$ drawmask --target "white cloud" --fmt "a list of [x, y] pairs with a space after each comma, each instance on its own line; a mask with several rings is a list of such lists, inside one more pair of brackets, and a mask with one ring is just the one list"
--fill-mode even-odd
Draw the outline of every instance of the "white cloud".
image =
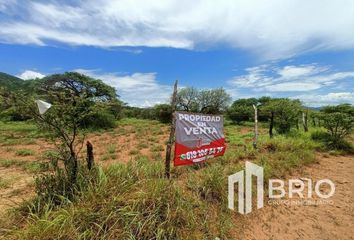
[[313, 65], [302, 65], [300, 66], [286, 66], [278, 70], [277, 72], [282, 78], [287, 79], [302, 77], [303, 77], [316, 74], [324, 71], [327, 70], [326, 68], [322, 67], [323, 68]]
[[116, 88], [118, 93], [123, 101], [128, 103], [131, 106], [145, 107], [149, 107], [160, 103], [164, 103], [168, 102], [169, 98], [172, 93], [172, 86], [160, 84], [156, 79], [156, 73], [134, 73], [130, 75], [123, 74], [117, 73], [101, 73], [97, 70], [77, 69], [73, 71], [75, 71], [95, 78], [100, 79], [106, 83]]
[[235, 77], [228, 81], [231, 86], [241, 88], [251, 88], [258, 91], [283, 92], [287, 92], [310, 91], [333, 85], [339, 81], [354, 78], [354, 71], [342, 72], [333, 72], [327, 67], [319, 66], [315, 64], [310, 64], [308, 65], [301, 65], [297, 66], [291, 65], [279, 68], [269, 65], [263, 65], [246, 69], [247, 74]]
[[291, 98], [297, 99], [301, 99], [307, 106], [317, 107], [327, 105], [336, 105], [342, 103], [347, 103], [354, 104], [354, 92], [336, 92], [338, 93], [334, 93], [322, 94], [323, 95], [317, 94], [315, 94], [299, 95]]
[[19, 75], [16, 76], [20, 78], [22, 78], [20, 79], [26, 80], [38, 78], [42, 78], [46, 76], [45, 75], [41, 73], [30, 70], [27, 70], [23, 72]]
[[8, 9], [7, 8], [16, 4], [18, 2], [15, 0], [0, 0], [0, 11], [4, 11]]
[[[72, 5], [65, 4], [61, 1], [18, 3], [8, 0], [0, 2], [0, 11], [11, 6], [12, 12], [17, 10], [17, 14], [2, 13], [9, 19], [2, 18], [0, 25], [0, 42], [43, 45], [48, 44], [47, 39], [74, 45], [90, 45], [103, 47], [126, 46], [170, 47], [191, 49], [200, 45], [210, 45], [224, 43], [233, 47], [249, 49], [266, 58], [284, 58], [306, 51], [329, 49], [354, 49], [354, 1], [350, 0], [337, 1], [325, 0], [302, 1], [294, 0], [271, 0], [267, 1], [257, 0], [253, 1], [243, 0], [205, 1], [201, 0], [191, 1], [184, 0], [156, 1], [121, 0], [117, 1], [105, 0], [97, 0], [79, 1]], [[22, 17], [17, 17], [20, 12]], [[297, 72], [289, 73], [297, 75]]]
[[317, 83], [303, 82], [290, 82], [286, 83], [281, 83], [268, 86], [265, 87], [266, 90], [273, 92], [279, 92], [298, 91], [308, 91], [315, 90], [321, 88], [321, 85]]

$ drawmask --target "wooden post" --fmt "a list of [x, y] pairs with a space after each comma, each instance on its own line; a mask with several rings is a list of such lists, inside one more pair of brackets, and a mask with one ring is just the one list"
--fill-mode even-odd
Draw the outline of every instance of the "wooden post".
[[176, 119], [175, 118], [176, 105], [177, 95], [177, 90], [178, 80], [176, 80], [174, 85], [174, 89], [171, 101], [172, 118], [172, 122], [171, 127], [169, 139], [166, 148], [165, 168], [165, 177], [169, 179], [170, 179], [170, 170], [171, 154], [171, 150], [173, 142], [174, 142], [175, 128]]
[[257, 106], [255, 105], [253, 105], [253, 107], [255, 111], [255, 115], [254, 119], [255, 123], [254, 130], [255, 133], [253, 145], [254, 148], [257, 148], [258, 132], [258, 115]]
[[305, 112], [302, 112], [302, 120], [305, 133], [306, 132], [308, 132], [308, 123], [307, 110], [305, 114]]
[[87, 148], [87, 166], [89, 170], [91, 170], [94, 164], [93, 146], [88, 140], [86, 144]]

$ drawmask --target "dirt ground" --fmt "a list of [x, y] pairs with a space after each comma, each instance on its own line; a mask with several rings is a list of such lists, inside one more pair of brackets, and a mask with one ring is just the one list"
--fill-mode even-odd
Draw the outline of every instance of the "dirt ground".
[[294, 179], [304, 177], [309, 177], [315, 181], [327, 178], [334, 182], [336, 188], [335, 193], [326, 204], [312, 205], [281, 205], [275, 206], [266, 204], [263, 209], [256, 210], [245, 217], [244, 228], [243, 234], [235, 236], [236, 239], [255, 239], [259, 240], [266, 239], [282, 240], [285, 239], [289, 240], [296, 239], [326, 239], [331, 240], [336, 239], [341, 240], [350, 239], [354, 239], [354, 156], [327, 156], [319, 158], [319, 163], [309, 166], [302, 171], [288, 178]]
[[0, 168], [0, 174], [1, 178], [6, 180], [8, 179], [15, 182], [9, 187], [1, 190], [0, 195], [0, 216], [4, 214], [5, 210], [17, 205], [26, 199], [28, 199], [28, 196], [33, 196], [33, 186], [32, 188], [33, 179], [32, 175], [24, 173], [20, 170], [16, 169], [8, 169]]

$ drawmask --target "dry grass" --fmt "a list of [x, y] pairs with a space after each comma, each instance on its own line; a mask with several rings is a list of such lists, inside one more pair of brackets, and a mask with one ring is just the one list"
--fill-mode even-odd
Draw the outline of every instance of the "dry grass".
[[[225, 156], [209, 161], [205, 164], [188, 167], [171, 168], [173, 181], [163, 179], [163, 158], [165, 151], [165, 143], [167, 139], [168, 126], [152, 121], [129, 119], [124, 119], [118, 123], [118, 127], [110, 132], [95, 132], [89, 134], [88, 139], [93, 143], [96, 163], [103, 167], [100, 173], [99, 184], [91, 187], [74, 203], [57, 210], [53, 210], [48, 206], [43, 215], [34, 214], [29, 216], [29, 221], [23, 227], [8, 226], [10, 237], [21, 239], [39, 239], [43, 238], [56, 239], [201, 239], [229, 238], [232, 228], [240, 229], [241, 225], [231, 225], [236, 215], [227, 209], [227, 176], [242, 169], [246, 160], [252, 161], [264, 167], [266, 179], [274, 176], [279, 177], [285, 176], [293, 170], [315, 161], [315, 149], [321, 149], [320, 144], [313, 142], [308, 134], [301, 134], [294, 136], [277, 136], [273, 139], [269, 140], [266, 129], [261, 129], [258, 149], [254, 149], [251, 144], [253, 127], [226, 126], [225, 130], [228, 147]], [[19, 167], [16, 152], [12, 150], [7, 152], [13, 161], [3, 163], [2, 168], [14, 169]], [[25, 146], [15, 146], [16, 149], [32, 149], [30, 144]], [[36, 157], [45, 154], [34, 150]], [[0, 146], [0, 152], [6, 152], [5, 146]], [[33, 156], [21, 156], [29, 159], [34, 162]]]

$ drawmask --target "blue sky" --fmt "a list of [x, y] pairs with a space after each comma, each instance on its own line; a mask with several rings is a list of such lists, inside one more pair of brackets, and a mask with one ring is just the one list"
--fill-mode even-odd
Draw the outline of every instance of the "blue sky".
[[38, 1], [0, 0], [0, 71], [16, 75], [25, 79], [69, 71], [77, 71], [103, 80], [116, 88], [123, 101], [135, 106], [149, 106], [167, 101], [171, 93], [174, 80], [179, 79], [180, 87], [191, 86], [207, 89], [222, 86], [234, 98], [266, 96], [300, 98], [307, 106], [319, 106], [344, 102], [354, 103], [354, 2], [321, 0], [303, 1], [294, 0], [284, 1], [275, 0], [263, 1], [175, 1], [111, 1], [107, 0], [69, 1]]

